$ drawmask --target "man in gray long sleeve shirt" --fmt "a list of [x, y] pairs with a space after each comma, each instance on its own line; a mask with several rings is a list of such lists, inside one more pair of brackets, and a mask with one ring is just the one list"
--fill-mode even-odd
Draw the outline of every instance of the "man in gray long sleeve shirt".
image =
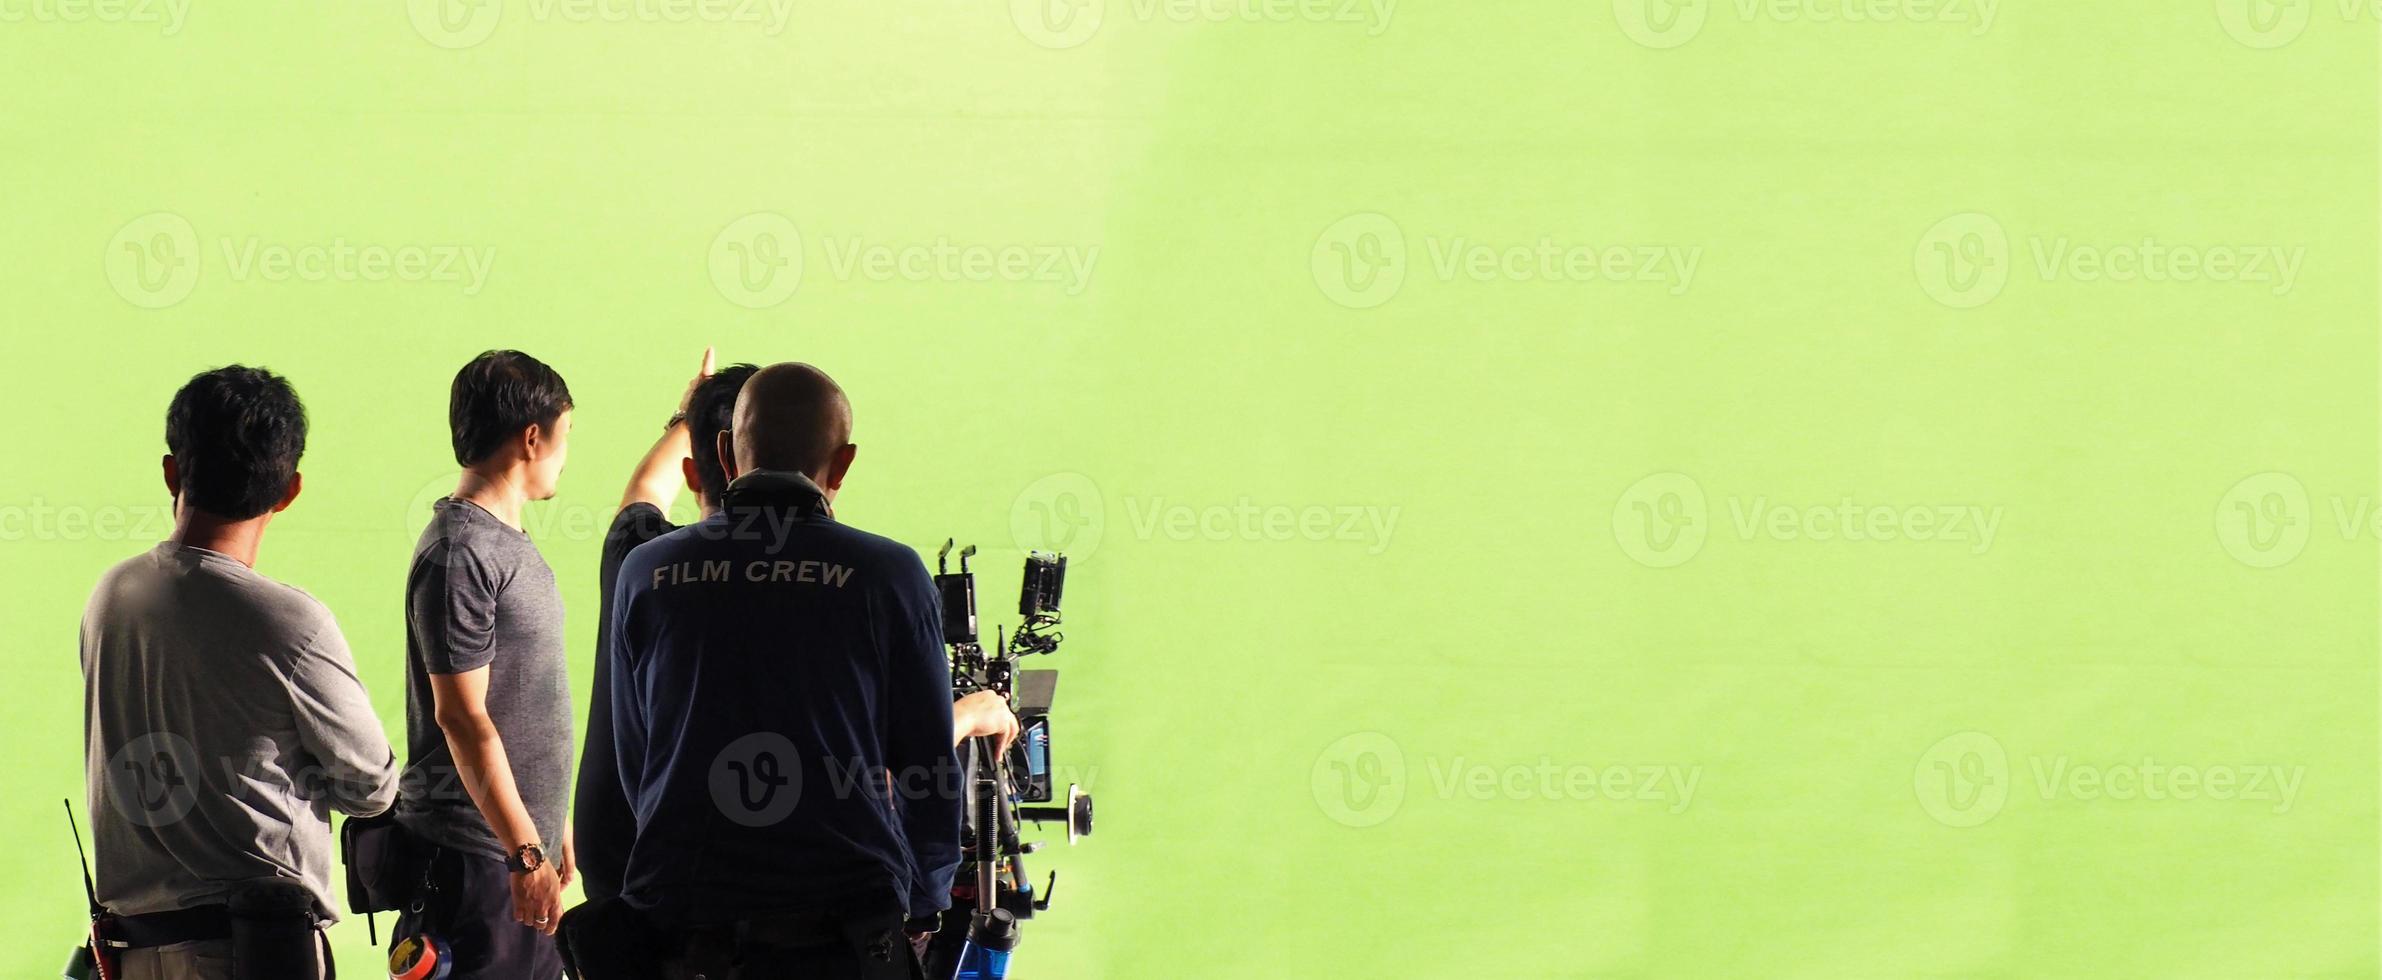
[[387, 810], [398, 791], [396, 761], [333, 616], [311, 596], [252, 570], [265, 525], [297, 496], [306, 425], [302, 406], [286, 381], [267, 372], [234, 366], [198, 375], [177, 394], [168, 413], [165, 483], [177, 502], [173, 537], [115, 566], [98, 582], [82, 622], [81, 654], [86, 683], [86, 764], [99, 900], [143, 934], [121, 956], [120, 975], [131, 980], [231, 977], [224, 907], [249, 885], [277, 880], [303, 885], [321, 925], [335, 918], [329, 812], [370, 815]]

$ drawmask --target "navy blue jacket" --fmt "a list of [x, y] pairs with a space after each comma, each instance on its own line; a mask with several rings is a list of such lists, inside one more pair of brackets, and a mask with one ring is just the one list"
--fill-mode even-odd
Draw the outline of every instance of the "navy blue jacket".
[[946, 907], [959, 852], [963, 799], [953, 736], [950, 677], [932, 583], [918, 554], [902, 544], [835, 523], [813, 483], [797, 475], [757, 472], [731, 483], [719, 514], [635, 548], [621, 568], [611, 612], [612, 704], [617, 766], [637, 826], [622, 897], [668, 923], [716, 922], [819, 909], [928, 914]]

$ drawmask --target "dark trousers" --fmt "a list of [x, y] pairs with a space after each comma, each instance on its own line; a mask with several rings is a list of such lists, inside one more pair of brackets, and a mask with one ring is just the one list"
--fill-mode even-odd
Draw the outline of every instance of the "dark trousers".
[[417, 868], [415, 874], [424, 884], [417, 900], [423, 911], [401, 910], [392, 943], [424, 932], [447, 941], [456, 962], [449, 980], [556, 980], [562, 976], [562, 963], [555, 940], [514, 920], [510, 870], [497, 858], [426, 845], [427, 869]]

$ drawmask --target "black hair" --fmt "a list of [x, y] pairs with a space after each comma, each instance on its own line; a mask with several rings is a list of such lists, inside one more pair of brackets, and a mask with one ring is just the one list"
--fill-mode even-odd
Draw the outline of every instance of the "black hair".
[[725, 489], [728, 479], [718, 451], [718, 434], [731, 430], [736, 400], [746, 381], [760, 369], [751, 363], [740, 363], [720, 369], [697, 386], [689, 401], [686, 417], [692, 459], [702, 484], [700, 492], [716, 501]]
[[452, 383], [449, 414], [453, 450], [458, 463], [467, 467], [486, 460], [532, 424], [551, 430], [562, 413], [574, 406], [565, 380], [553, 369], [529, 355], [515, 350], [490, 350], [479, 355], [461, 369]]
[[233, 365], [195, 375], [174, 395], [166, 417], [166, 443], [175, 460], [184, 504], [225, 520], [244, 521], [269, 513], [286, 496], [304, 450], [308, 429], [304, 406], [287, 380], [264, 369]]

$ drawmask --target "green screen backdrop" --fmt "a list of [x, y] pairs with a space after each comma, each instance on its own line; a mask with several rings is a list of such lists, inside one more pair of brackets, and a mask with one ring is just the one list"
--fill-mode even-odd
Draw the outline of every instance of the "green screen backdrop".
[[[0, 325], [8, 337], [0, 495], [0, 619], [7, 631], [0, 974], [53, 976], [83, 918], [57, 799], [82, 796], [77, 619], [98, 573], [165, 535], [162, 410], [188, 375], [238, 361], [288, 374], [313, 414], [304, 497], [270, 528], [259, 567], [334, 609], [392, 736], [403, 735], [401, 587], [414, 530], [451, 480], [443, 402], [454, 369], [483, 348], [524, 348], [564, 372], [580, 404], [564, 489], [527, 518], [569, 601], [575, 698], [587, 699], [602, 526], [706, 344], [728, 361], [811, 360], [850, 389], [862, 449], [839, 512], [928, 553], [947, 535], [982, 545], [986, 613], [1006, 610], [1022, 548], [1073, 554], [1056, 736], [1063, 773], [1098, 797], [1097, 835], [1035, 864], [1060, 871], [1055, 908], [1029, 925], [1016, 977], [1474, 975], [1661, 977], [2376, 976], [2378, 939], [2377, 559], [2382, 556], [2379, 11], [2340, 0], [946, 0], [454, 0], [302, 4], [175, 0], [0, 0]], [[334, 930], [346, 974], [373, 975], [359, 917]]]

